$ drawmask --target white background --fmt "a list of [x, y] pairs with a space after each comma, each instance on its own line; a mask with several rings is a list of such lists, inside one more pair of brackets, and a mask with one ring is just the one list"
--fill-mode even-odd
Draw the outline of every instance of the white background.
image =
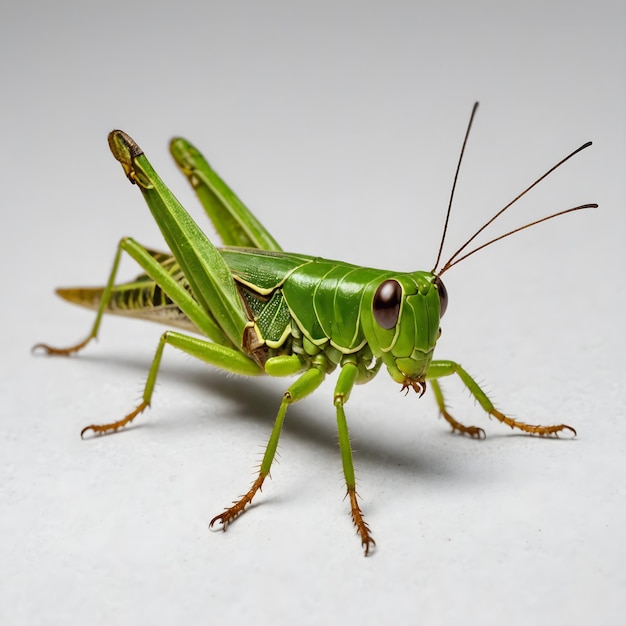
[[[623, 617], [625, 537], [624, 246], [626, 70], [623, 2], [187, 2], [107, 2], [4, 2], [0, 19], [2, 328], [0, 363], [0, 622], [8, 624], [418, 624], [618, 624]], [[277, 465], [254, 507], [225, 533], [207, 531], [208, 520], [249, 486], [286, 381], [229, 377], [167, 350], [152, 408], [124, 433], [81, 441], [77, 434], [86, 423], [116, 419], [135, 406], [162, 328], [146, 323], [106, 318], [99, 342], [70, 360], [35, 357], [28, 352], [35, 341], [69, 344], [84, 337], [94, 316], [55, 299], [53, 287], [105, 282], [118, 238], [126, 234], [159, 248], [161, 237], [139, 195], [107, 152], [106, 133], [115, 126], [132, 133], [162, 175], [209, 233], [213, 231], [166, 153], [167, 140], [176, 133], [192, 139], [286, 249], [401, 270], [432, 268], [457, 157], [471, 107], [477, 98], [482, 102], [463, 164], [447, 250], [448, 256], [477, 226], [560, 158], [590, 138], [596, 143], [543, 183], [492, 230], [493, 235], [548, 213], [595, 200], [601, 208], [563, 218], [495, 245], [444, 275], [451, 299], [437, 356], [458, 360], [486, 386], [501, 409], [532, 423], [570, 422], [580, 433], [575, 440], [541, 440], [516, 434], [483, 416], [456, 381], [444, 381], [457, 418], [486, 428], [486, 442], [450, 435], [431, 398], [403, 397], [386, 374], [355, 392], [347, 408], [363, 505], [379, 549], [365, 560], [348, 516], [331, 399], [333, 380], [289, 412]], [[131, 262], [123, 264], [124, 278], [137, 273]]]

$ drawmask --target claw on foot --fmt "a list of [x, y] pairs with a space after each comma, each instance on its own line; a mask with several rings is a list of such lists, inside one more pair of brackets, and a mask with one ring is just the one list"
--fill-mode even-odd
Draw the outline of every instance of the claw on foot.
[[440, 410], [441, 414], [450, 425], [453, 432], [457, 432], [462, 435], [467, 435], [473, 438], [481, 439], [485, 439], [486, 437], [485, 431], [481, 428], [473, 426], [466, 426], [457, 421], [452, 415], [445, 410]]
[[522, 431], [530, 434], [549, 437], [554, 436], [558, 438], [558, 433], [566, 430], [571, 432], [575, 437], [577, 434], [576, 430], [572, 427], [566, 424], [562, 424], [547, 426], [527, 424], [508, 417], [494, 408], [491, 414], [499, 420], [513, 429], [516, 428]]
[[92, 424], [82, 429], [80, 434], [81, 438], [84, 438], [84, 434], [90, 431], [97, 435], [104, 434], [108, 432], [114, 432], [130, 423], [134, 418], [145, 410], [150, 405], [146, 402], [143, 402], [135, 408], [133, 411], [120, 420], [108, 424], [98, 425]]
[[45, 343], [37, 343], [31, 348], [31, 352], [35, 353], [41, 350], [43, 354], [50, 356], [69, 356], [83, 349], [94, 337], [90, 336], [83, 341], [73, 346], [65, 348], [57, 348]]
[[363, 514], [358, 503], [356, 490], [353, 488], [348, 488], [348, 494], [350, 502], [352, 518], [361, 539], [361, 544], [364, 549], [364, 555], [368, 556], [375, 547], [376, 543], [370, 533], [368, 525], [363, 518]]
[[481, 439], [485, 439], [486, 435], [485, 431], [481, 428], [473, 426], [465, 426], [459, 423], [458, 426], [452, 426], [453, 432], [457, 432], [462, 435], [467, 435], [472, 438]]
[[260, 491], [265, 478], [265, 475], [260, 474], [255, 481], [247, 493], [238, 500], [233, 502], [233, 506], [227, 508], [220, 514], [211, 519], [209, 524], [209, 528], [213, 528], [216, 523], [220, 523], [224, 532], [230, 523], [231, 523], [244, 512], [246, 506], [250, 504], [255, 494]]

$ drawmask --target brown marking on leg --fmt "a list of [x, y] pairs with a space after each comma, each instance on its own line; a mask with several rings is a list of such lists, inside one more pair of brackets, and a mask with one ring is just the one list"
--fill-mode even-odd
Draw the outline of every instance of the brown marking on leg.
[[492, 415], [498, 420], [514, 429], [515, 428], [531, 434], [542, 436], [558, 436], [558, 433], [565, 430], [569, 430], [575, 437], [577, 433], [575, 429], [569, 425], [563, 424], [547, 426], [526, 424], [508, 417], [494, 408], [490, 413]]
[[56, 348], [44, 343], [39, 343], [33, 346], [31, 350], [33, 352], [39, 350], [43, 350], [46, 355], [55, 356], [69, 356], [83, 349], [87, 345], [89, 344], [94, 337], [91, 335], [84, 340], [76, 345], [65, 348]]
[[481, 428], [473, 426], [466, 426], [458, 421], [444, 408], [439, 407], [441, 414], [452, 427], [453, 432], [458, 432], [463, 435], [468, 435], [473, 438], [485, 439], [486, 437], [485, 431]]
[[150, 405], [146, 402], [142, 402], [130, 413], [120, 420], [108, 424], [98, 425], [90, 425], [82, 429], [80, 436], [83, 438], [84, 434], [90, 430], [96, 434], [103, 434], [109, 431], [116, 431], [130, 423], [131, 421], [146, 409]]
[[351, 509], [351, 516], [361, 539], [361, 543], [364, 548], [365, 557], [369, 555], [370, 551], [376, 544], [376, 543], [370, 533], [368, 525], [365, 521], [360, 507], [358, 503], [356, 489], [348, 487], [347, 493], [349, 497]]
[[214, 517], [209, 524], [209, 528], [212, 528], [217, 522], [221, 523], [223, 531], [225, 531], [228, 525], [233, 522], [236, 518], [244, 512], [246, 506], [250, 504], [257, 491], [260, 491], [266, 476], [260, 473], [247, 493], [241, 497], [239, 501], [234, 501], [233, 506], [226, 508], [224, 512]]

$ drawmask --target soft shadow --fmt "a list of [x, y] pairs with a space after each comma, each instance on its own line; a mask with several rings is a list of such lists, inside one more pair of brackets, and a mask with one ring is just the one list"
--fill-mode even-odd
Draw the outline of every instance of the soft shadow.
[[[265, 424], [269, 433], [277, 412], [281, 397], [281, 386], [274, 383], [277, 379], [234, 376], [209, 367], [186, 365], [182, 368], [168, 364], [164, 361], [159, 371], [158, 386], [173, 384], [191, 387], [208, 395], [217, 395], [230, 403], [229, 416], [246, 423]], [[439, 480], [445, 475], [454, 474], [454, 468], [427, 446], [422, 445], [410, 454], [388, 441], [383, 441], [377, 432], [368, 433], [360, 432], [355, 453], [355, 462], [359, 468], [369, 467], [382, 469], [395, 474], [406, 471]], [[310, 405], [292, 405], [289, 409], [282, 441], [295, 437], [334, 455], [339, 455], [334, 408], [330, 397], [321, 410], [328, 419], [322, 422], [310, 419], [312, 410]], [[116, 370], [124, 369], [137, 375], [139, 380], [144, 380], [150, 365], [150, 360], [130, 355], [101, 354], [97, 355], [80, 355], [80, 361], [99, 364], [108, 363], [114, 365]], [[139, 421], [115, 433], [85, 436], [88, 440], [148, 426], [155, 427], [155, 423]], [[286, 389], [294, 378], [281, 379]], [[205, 411], [207, 421], [213, 417]], [[328, 394], [332, 387], [321, 390]]]

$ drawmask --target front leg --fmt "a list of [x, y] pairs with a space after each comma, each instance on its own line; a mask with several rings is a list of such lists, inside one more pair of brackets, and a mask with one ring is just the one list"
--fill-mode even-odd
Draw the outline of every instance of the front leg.
[[490, 415], [509, 426], [531, 434], [542, 436], [557, 436], [560, 431], [568, 430], [576, 435], [575, 429], [565, 424], [550, 425], [548, 426], [527, 424], [510, 418], [496, 409], [491, 401], [475, 380], [457, 363], [452, 361], [432, 361], [427, 373], [427, 379], [431, 379], [438, 405], [442, 414], [455, 430], [479, 437], [484, 436], [484, 431], [475, 427], [466, 427], [459, 423], [447, 412], [440, 387], [436, 382], [439, 378], [456, 374], [485, 411]]
[[455, 419], [449, 412], [446, 406], [442, 390], [438, 380], [434, 379], [430, 379], [430, 385], [436, 400], [440, 413], [450, 425], [453, 432], [457, 432], [463, 435], [468, 435], [473, 438], [484, 439], [486, 435], [483, 429], [475, 426], [466, 426]]
[[357, 499], [355, 475], [350, 440], [345, 412], [343, 407], [349, 396], [359, 373], [357, 365], [351, 362], [343, 364], [334, 392], [334, 403], [336, 408], [339, 442], [342, 459], [343, 470], [346, 482], [348, 496], [351, 508], [351, 515], [358, 532], [366, 557], [376, 544], [365, 521]]

